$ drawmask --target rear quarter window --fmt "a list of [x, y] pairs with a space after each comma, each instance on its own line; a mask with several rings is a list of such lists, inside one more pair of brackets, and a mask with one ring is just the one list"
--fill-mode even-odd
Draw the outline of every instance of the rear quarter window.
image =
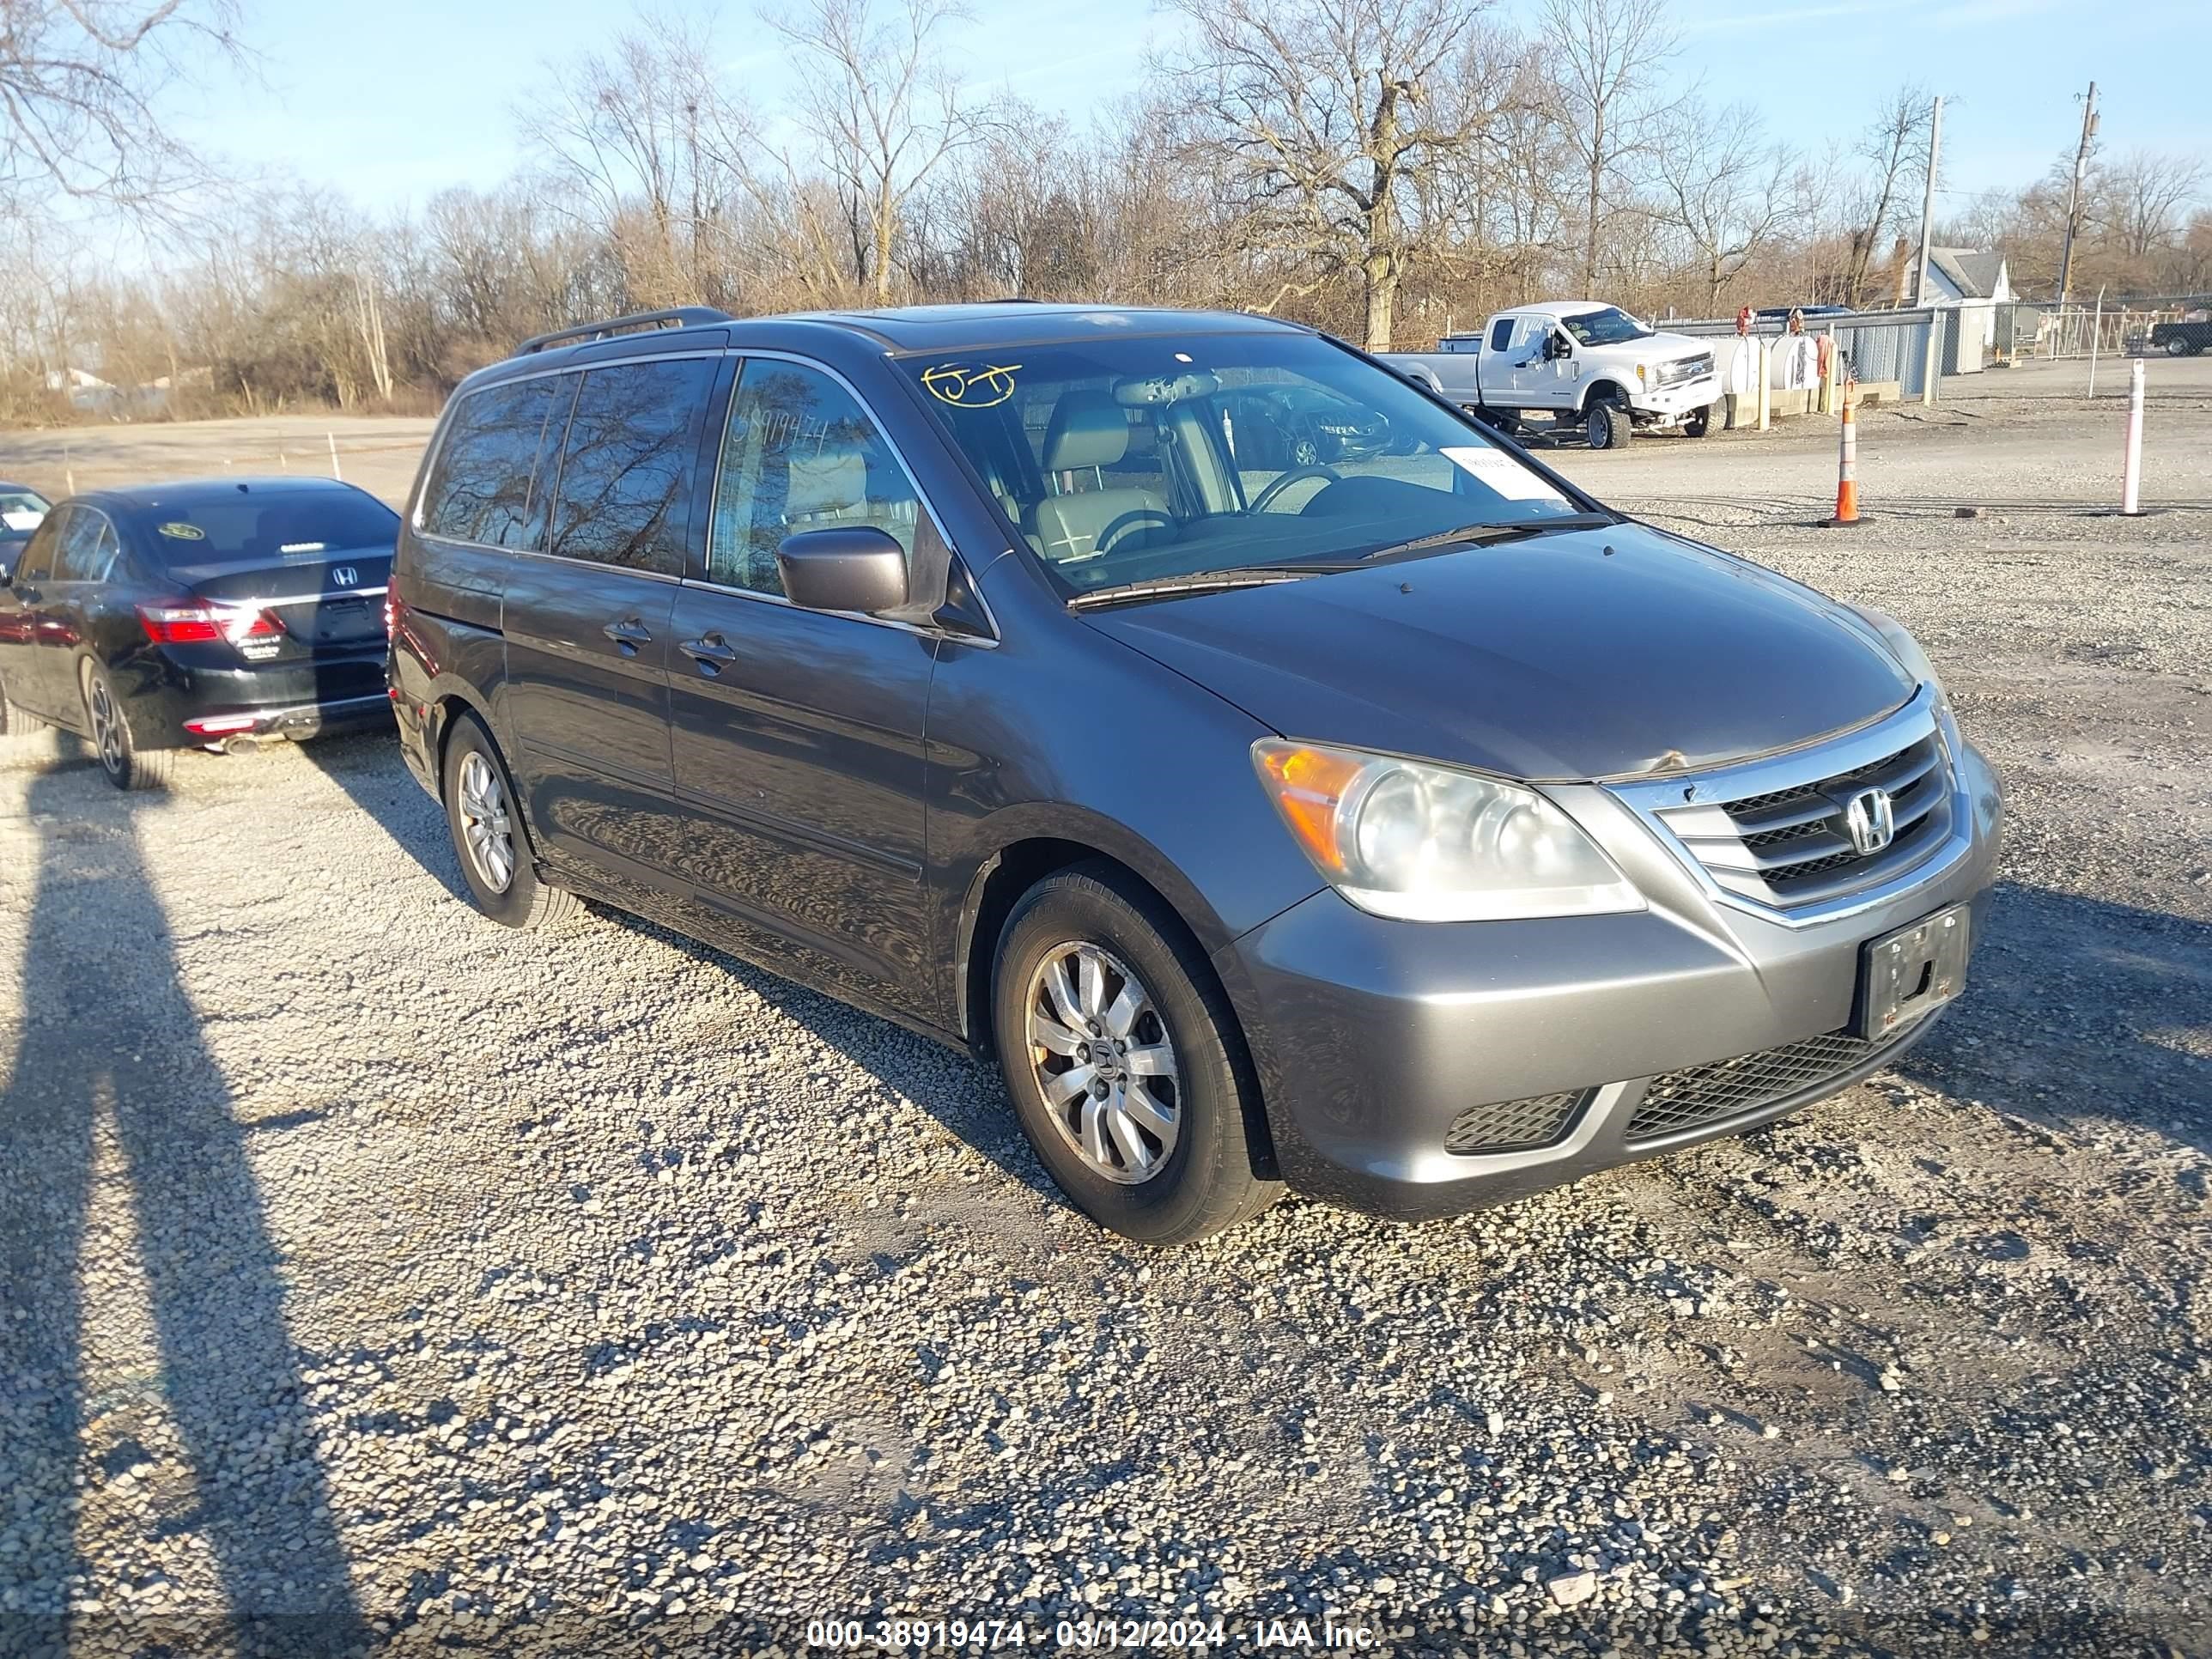
[[532, 506], [532, 485], [543, 430], [560, 397], [574, 391], [573, 379], [539, 378], [470, 392], [456, 406], [423, 498], [419, 520], [424, 534], [499, 548], [534, 549], [541, 537]]

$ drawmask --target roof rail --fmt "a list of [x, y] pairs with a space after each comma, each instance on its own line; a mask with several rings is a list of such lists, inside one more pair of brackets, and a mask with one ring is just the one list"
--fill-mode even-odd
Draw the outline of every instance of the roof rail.
[[559, 343], [599, 340], [619, 331], [633, 329], [682, 327], [734, 320], [729, 313], [713, 307], [687, 306], [635, 313], [538, 334], [522, 341], [516, 349], [515, 356], [530, 355]]

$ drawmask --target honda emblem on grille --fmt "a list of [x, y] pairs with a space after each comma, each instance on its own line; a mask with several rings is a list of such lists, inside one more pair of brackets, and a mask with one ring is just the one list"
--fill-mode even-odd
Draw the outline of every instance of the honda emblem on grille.
[[331, 572], [331, 579], [335, 586], [341, 588], [356, 587], [361, 580], [357, 568], [349, 565], [334, 567]]
[[1863, 856], [1875, 854], [1889, 846], [1894, 836], [1893, 803], [1887, 791], [1878, 787], [1855, 793], [1845, 806], [1845, 826], [1855, 850]]

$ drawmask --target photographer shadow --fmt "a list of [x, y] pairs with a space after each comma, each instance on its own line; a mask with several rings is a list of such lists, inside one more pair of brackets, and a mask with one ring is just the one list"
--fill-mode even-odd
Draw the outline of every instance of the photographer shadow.
[[[42, 772], [28, 787], [29, 815], [40, 835], [21, 983], [23, 1024], [0, 1097], [0, 1256], [9, 1288], [8, 1317], [0, 1320], [0, 1437], [9, 1447], [0, 1532], [15, 1547], [0, 1557], [0, 1651], [57, 1652], [124, 1634], [130, 1647], [220, 1647], [251, 1654], [349, 1655], [367, 1644], [285, 1317], [286, 1277], [230, 1096], [183, 987], [159, 896], [142, 859], [131, 814], [145, 798], [113, 796], [96, 770]], [[220, 1608], [180, 1605], [119, 1631], [118, 1589], [79, 1538], [95, 1529], [128, 1556], [135, 1528], [147, 1542], [190, 1534], [212, 1556], [223, 1594]], [[94, 1332], [130, 1328], [114, 1287], [137, 1282], [150, 1304], [159, 1368], [96, 1376], [88, 1357]]]

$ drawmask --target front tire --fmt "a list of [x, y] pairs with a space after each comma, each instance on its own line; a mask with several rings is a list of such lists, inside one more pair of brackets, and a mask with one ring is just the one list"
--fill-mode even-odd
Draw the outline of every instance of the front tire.
[[572, 893], [540, 881], [509, 772], [489, 732], [475, 715], [459, 716], [447, 746], [442, 777], [442, 793], [457, 855], [472, 901], [485, 915], [505, 926], [527, 932], [567, 921], [580, 910], [580, 901]]
[[80, 685], [93, 749], [108, 781], [120, 791], [143, 792], [166, 789], [173, 779], [175, 750], [143, 750], [136, 744], [121, 697], [104, 667], [88, 659], [80, 672]]
[[1702, 438], [1726, 426], [1726, 409], [1724, 404], [1717, 403], [1692, 413], [1685, 422], [1686, 434], [1692, 438]]
[[1624, 448], [1629, 442], [1633, 429], [1628, 411], [1618, 404], [1607, 399], [1590, 404], [1585, 419], [1588, 446], [1594, 450]]
[[1197, 1241], [1256, 1215], [1281, 1195], [1281, 1184], [1255, 1173], [1253, 1138], [1260, 1118], [1257, 1089], [1233, 1013], [1196, 944], [1158, 897], [1115, 866], [1084, 864], [1047, 878], [1018, 900], [1001, 935], [993, 972], [994, 1032], [1009, 1093], [1025, 1135], [1056, 1182], [1076, 1206], [1106, 1228], [1135, 1242], [1164, 1246]]

